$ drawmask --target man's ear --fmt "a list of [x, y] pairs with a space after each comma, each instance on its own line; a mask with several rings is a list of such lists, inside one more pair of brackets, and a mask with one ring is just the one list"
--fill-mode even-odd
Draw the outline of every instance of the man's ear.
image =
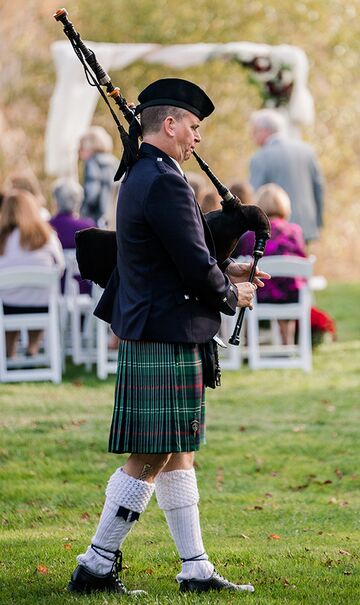
[[167, 116], [163, 122], [163, 126], [164, 130], [167, 135], [167, 136], [174, 137], [175, 133], [175, 121], [173, 117], [171, 116]]

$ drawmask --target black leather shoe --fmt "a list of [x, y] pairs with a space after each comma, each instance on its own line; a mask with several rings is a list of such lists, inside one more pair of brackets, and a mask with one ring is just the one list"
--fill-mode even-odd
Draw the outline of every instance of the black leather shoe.
[[180, 592], [206, 592], [212, 590], [220, 591], [223, 590], [231, 591], [254, 592], [254, 587], [250, 584], [240, 585], [230, 582], [224, 578], [214, 570], [213, 574], [209, 579], [203, 580], [192, 579], [188, 580], [182, 580], [180, 583]]
[[91, 572], [88, 569], [81, 565], [76, 568], [67, 587], [68, 591], [77, 593], [88, 594], [99, 591], [103, 592], [132, 595], [146, 595], [147, 593], [141, 590], [127, 590], [123, 583], [118, 577], [119, 572], [121, 571], [122, 563], [122, 555], [121, 551], [117, 551], [112, 570], [109, 574], [103, 575], [98, 575]]
[[99, 576], [92, 573], [82, 566], [80, 564], [75, 570], [68, 585], [68, 591], [88, 594], [93, 592], [100, 591], [112, 593], [125, 594], [128, 592], [123, 583], [118, 578], [116, 573], [111, 572], [107, 575]]

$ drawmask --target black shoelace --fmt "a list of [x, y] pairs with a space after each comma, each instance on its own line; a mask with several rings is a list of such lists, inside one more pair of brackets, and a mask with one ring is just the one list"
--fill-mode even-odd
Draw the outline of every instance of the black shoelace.
[[[114, 552], [98, 546], [91, 544], [91, 548], [100, 556], [108, 560], [113, 562], [113, 564], [110, 573], [114, 579], [114, 583], [118, 586], [125, 592], [127, 592], [126, 587], [118, 576], [122, 569], [122, 551], [118, 549]], [[103, 551], [110, 554], [115, 555], [115, 559], [113, 559], [98, 551]]]

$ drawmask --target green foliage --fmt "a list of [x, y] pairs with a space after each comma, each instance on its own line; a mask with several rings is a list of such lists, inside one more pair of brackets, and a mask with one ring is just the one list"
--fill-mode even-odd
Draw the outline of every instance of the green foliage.
[[[318, 296], [317, 304], [333, 315], [338, 326], [338, 341], [315, 349], [313, 373], [305, 374], [296, 370], [275, 370], [252, 372], [244, 365], [239, 372], [224, 372], [223, 387], [207, 393], [207, 444], [197, 455], [197, 473], [201, 497], [200, 505], [204, 540], [209, 554], [221, 572], [231, 579], [254, 582], [255, 595], [220, 595], [178, 596], [174, 578], [179, 568], [179, 562], [162, 515], [154, 499], [125, 543], [123, 579], [128, 586], [145, 588], [149, 594], [142, 602], [152, 605], [234, 603], [240, 598], [257, 605], [352, 605], [360, 600], [358, 571], [360, 538], [358, 515], [360, 500], [358, 429], [360, 418], [358, 402], [359, 384], [358, 361], [360, 349], [358, 285], [332, 285]], [[106, 479], [125, 458], [107, 455], [106, 444], [112, 408], [114, 378], [101, 382], [81, 368], [69, 366], [62, 384], [2, 384], [0, 397], [2, 413], [0, 454], [1, 476], [0, 504], [2, 528], [0, 539], [1, 605], [61, 605], [75, 603], [116, 605], [118, 598], [102, 595], [76, 598], [66, 592], [65, 588], [75, 564], [75, 556], [85, 548], [95, 529], [101, 509]]]

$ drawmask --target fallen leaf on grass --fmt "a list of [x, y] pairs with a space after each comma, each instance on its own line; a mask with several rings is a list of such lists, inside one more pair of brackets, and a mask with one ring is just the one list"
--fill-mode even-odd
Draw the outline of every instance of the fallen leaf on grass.
[[247, 540], [251, 539], [248, 537], [250, 536], [248, 536], [244, 534], [240, 534], [240, 537]]
[[90, 516], [88, 512], [83, 512], [81, 515], [81, 519], [86, 520], [84, 521], [88, 521], [90, 518]]
[[347, 556], [352, 556], [350, 552], [344, 549], [340, 549], [339, 552], [339, 554]]
[[216, 481], [216, 490], [218, 491], [222, 491], [224, 482], [224, 468], [222, 467], [218, 467], [217, 469], [215, 483]]
[[84, 419], [79, 419], [77, 420], [72, 420], [71, 423], [73, 426], [80, 426], [84, 424], [86, 424], [87, 421]]
[[145, 569], [143, 573], [150, 575], [153, 575], [155, 573], [153, 569], [149, 568], [147, 569]]
[[336, 504], [341, 507], [345, 507], [348, 506], [349, 502], [345, 500], [337, 500], [337, 498], [336, 497], [332, 497], [328, 502], [328, 504]]
[[301, 491], [308, 488], [310, 485], [310, 483], [305, 483], [307, 484], [303, 484], [296, 486], [292, 486], [289, 488], [293, 491]]
[[47, 575], [48, 573], [48, 569], [45, 565], [41, 564], [39, 564], [38, 566], [37, 564], [36, 571], [39, 573], [43, 575]]
[[244, 507], [244, 510], [250, 510], [248, 511], [257, 510], [263, 510], [263, 507], [258, 505], [254, 505], [256, 506], [248, 506]]
[[64, 545], [64, 549], [68, 551], [72, 549], [72, 544], [70, 543], [65, 543]]
[[343, 473], [340, 469], [336, 469], [335, 472], [336, 476], [340, 479], [344, 478], [343, 477]]
[[268, 537], [268, 539], [279, 540], [281, 539], [281, 536], [277, 534], [270, 534]]

